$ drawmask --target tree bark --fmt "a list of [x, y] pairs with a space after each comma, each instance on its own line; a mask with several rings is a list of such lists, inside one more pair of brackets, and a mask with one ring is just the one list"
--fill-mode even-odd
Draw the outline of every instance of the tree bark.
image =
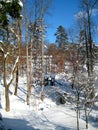
[[18, 20], [18, 27], [17, 25], [18, 29], [18, 39], [17, 37], [18, 41], [18, 53], [19, 59], [16, 71], [16, 83], [14, 95], [17, 95], [18, 85], [19, 79], [19, 75], [20, 61], [20, 54], [21, 40], [21, 22], [22, 21]]
[[[26, 72], [27, 78], [27, 92], [26, 101], [28, 106], [30, 103], [29, 99], [30, 95], [29, 90], [30, 92], [30, 84], [29, 80], [30, 82], [29, 77], [29, 62], [28, 55], [29, 57], [28, 50], [28, 21], [26, 17], [26, 13], [25, 15], [26, 25], [26, 34], [25, 38], [26, 44], [26, 63], [27, 67], [26, 70], [27, 74]], [[25, 10], [26, 12], [26, 7]]]
[[6, 99], [5, 104], [5, 108], [6, 112], [9, 112], [10, 110], [10, 105], [9, 92], [9, 86], [7, 84], [5, 87], [5, 101]]
[[6, 65], [7, 55], [6, 58], [4, 53], [4, 78], [3, 76], [4, 80], [5, 94], [5, 109], [7, 112], [10, 111], [10, 106], [9, 93], [9, 86], [7, 85], [6, 76], [7, 78], [6, 69]]
[[76, 111], [77, 111], [77, 130], [79, 130], [79, 112], [78, 107]]
[[85, 113], [86, 125], [86, 129], [88, 129], [88, 120], [87, 107], [85, 103]]
[[5, 94], [5, 109], [7, 112], [10, 111], [10, 104], [9, 93], [9, 89], [10, 85], [12, 82], [14, 78], [14, 73], [18, 62], [15, 63], [14, 69], [13, 69], [11, 74], [12, 76], [8, 84], [6, 78], [7, 76], [6, 71], [6, 67], [7, 63], [6, 65], [7, 57], [7, 53], [5, 57], [5, 53], [4, 55], [4, 80]]
[[77, 130], [79, 130], [79, 101], [80, 99], [79, 98], [80, 94], [78, 92], [77, 103], [77, 111], [76, 109], [77, 115]]
[[16, 76], [16, 84], [15, 88], [14, 95], [17, 95], [18, 86], [18, 82], [19, 78], [18, 79], [19, 75], [19, 70], [17, 65]]
[[41, 97], [40, 97], [43, 102], [44, 98], [44, 0], [42, 0], [42, 4], [41, 13], [41, 21], [42, 35], [42, 42], [41, 40], [42, 44], [42, 84], [41, 93]]

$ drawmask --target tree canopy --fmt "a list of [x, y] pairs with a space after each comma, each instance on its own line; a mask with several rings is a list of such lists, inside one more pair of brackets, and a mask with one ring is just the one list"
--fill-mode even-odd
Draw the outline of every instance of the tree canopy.
[[10, 18], [10, 17], [15, 18], [20, 18], [20, 13], [22, 9], [22, 5], [23, 6], [21, 1], [19, 0], [1, 0], [0, 3], [0, 26], [3, 26], [4, 27], [8, 25]]
[[63, 48], [64, 49], [68, 39], [66, 30], [61, 24], [57, 29], [56, 33], [54, 34], [56, 37], [56, 43], [57, 43], [59, 48]]

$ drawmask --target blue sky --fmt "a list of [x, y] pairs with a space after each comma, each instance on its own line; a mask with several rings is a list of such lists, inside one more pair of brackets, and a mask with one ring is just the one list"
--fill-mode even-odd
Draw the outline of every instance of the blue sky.
[[74, 23], [75, 22], [75, 18], [74, 16], [78, 11], [79, 0], [52, 0], [52, 7], [51, 11], [52, 10], [50, 13], [52, 14], [49, 16], [48, 15], [47, 24], [49, 24], [47, 31], [47, 37], [46, 37], [49, 41], [50, 42], [55, 42], [55, 38], [54, 33], [55, 33], [58, 26], [61, 25], [65, 27], [66, 29], [71, 27]]
[[[80, 11], [79, 6], [79, 1], [81, 0], [52, 0], [52, 5], [51, 12], [50, 10], [51, 15], [47, 17], [46, 22], [48, 27], [47, 30], [46, 38], [50, 43], [54, 43], [55, 41], [55, 37], [54, 35], [56, 31], [58, 26], [61, 25], [65, 27], [67, 29], [71, 27], [75, 24], [75, 15]], [[96, 43], [96, 40], [98, 44], [98, 40], [96, 39], [94, 39]]]

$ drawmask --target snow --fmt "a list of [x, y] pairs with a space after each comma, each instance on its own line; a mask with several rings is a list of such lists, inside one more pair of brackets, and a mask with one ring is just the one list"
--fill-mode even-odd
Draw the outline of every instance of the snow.
[[[33, 88], [32, 89], [30, 101], [30, 103], [29, 107], [26, 103], [26, 96], [27, 92], [26, 83], [26, 78], [25, 76], [19, 78], [19, 82], [18, 95], [16, 96], [14, 96], [14, 81], [10, 88], [10, 112], [6, 112], [5, 109], [5, 101], [4, 88], [2, 83], [0, 81], [0, 112], [2, 115], [3, 119], [2, 124], [4, 125], [5, 129], [6, 130], [10, 129], [13, 130], [76, 130], [77, 127], [76, 122], [77, 122], [76, 117], [76, 113], [71, 103], [67, 102], [66, 104], [62, 105], [61, 104], [57, 105], [53, 96], [55, 90], [59, 89], [58, 90], [62, 89], [65, 86], [59, 86], [57, 84], [54, 86], [46, 86], [45, 88], [45, 92], [47, 95], [44, 101], [41, 101], [40, 99], [39, 86], [36, 86], [36, 90], [35, 92]], [[96, 103], [96, 107], [92, 112], [90, 118], [89, 125], [89, 129], [87, 130], [97, 130], [98, 128], [98, 103]], [[80, 130], [86, 130], [85, 127], [84, 113], [82, 112], [80, 119], [79, 118], [80, 124]], [[57, 75], [57, 79], [59, 80], [60, 78], [64, 76], [64, 73], [60, 75]], [[58, 87], [60, 88], [58, 89], [57, 87]]]
[[0, 49], [3, 53], [4, 52], [3, 48], [1, 46], [2, 43], [3, 45], [3, 41], [1, 39], [0, 41]]
[[0, 43], [3, 43], [2, 39], [1, 41], [0, 39]]
[[19, 0], [18, 4], [23, 8], [23, 3]]
[[47, 46], [45, 44], [44, 47], [45, 48], [47, 49]]
[[19, 55], [16, 60], [14, 65], [13, 70], [15, 69], [16, 65], [17, 64], [19, 60]]
[[4, 58], [8, 58], [7, 57], [9, 54], [9, 52], [6, 52], [8, 53], [4, 54]]
[[6, 3], [11, 3], [13, 1], [11, 0], [6, 0]]
[[[22, 9], [23, 7], [23, 3], [19, 0], [18, 0], [18, 4], [19, 4]], [[12, 3], [14, 1], [12, 0], [7, 0], [4, 2], [8, 3]]]
[[5, 51], [3, 49], [0, 45], [0, 49], [3, 53]]
[[[18, 0], [18, 4], [22, 7], [23, 7], [23, 3], [19, 0]], [[12, 3], [13, 0], [6, 0], [6, 3]]]

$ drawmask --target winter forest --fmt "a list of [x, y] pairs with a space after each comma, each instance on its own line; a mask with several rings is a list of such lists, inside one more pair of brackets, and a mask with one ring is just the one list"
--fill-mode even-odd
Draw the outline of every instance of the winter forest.
[[55, 31], [55, 43], [50, 43], [47, 39], [47, 29], [49, 28], [49, 24], [45, 18], [50, 17], [51, 20], [52, 9], [52, 0], [0, 0], [0, 130], [87, 130], [98, 130], [98, 44], [93, 41], [96, 35], [98, 38], [98, 23], [95, 23], [93, 16], [97, 12], [98, 8], [98, 0], [79, 0], [79, 13], [77, 13], [75, 26], [69, 29], [63, 26], [64, 25], [59, 25]]

